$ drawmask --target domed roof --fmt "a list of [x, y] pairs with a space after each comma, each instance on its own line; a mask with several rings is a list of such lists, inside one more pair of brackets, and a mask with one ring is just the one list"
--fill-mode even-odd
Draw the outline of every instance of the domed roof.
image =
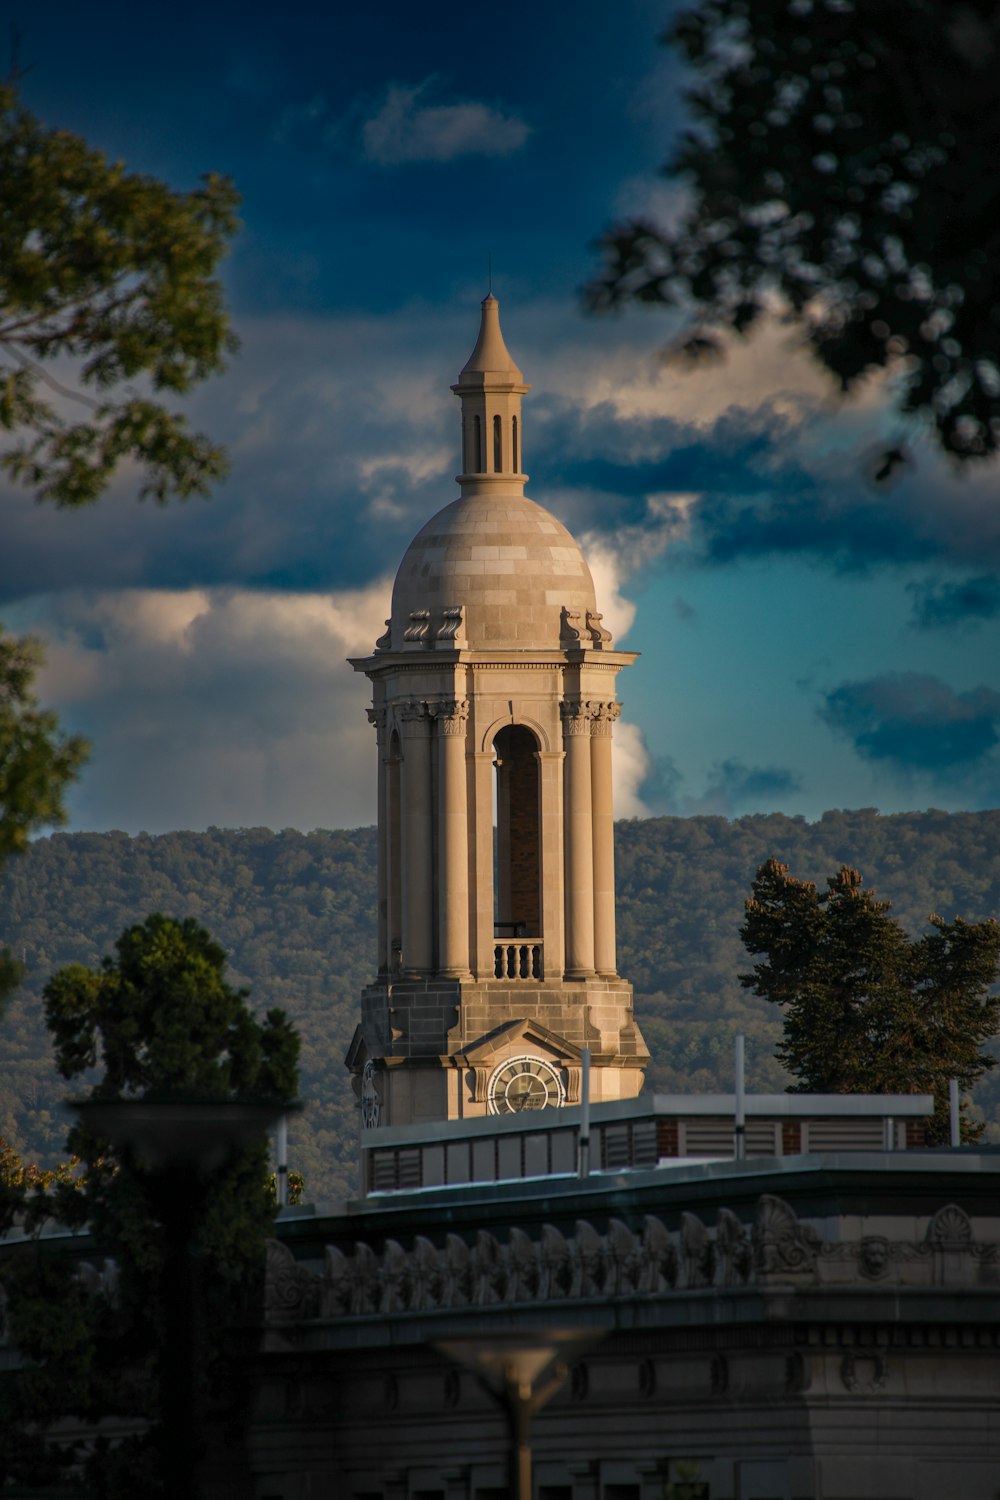
[[396, 575], [392, 604], [392, 645], [398, 650], [414, 613], [428, 610], [430, 634], [437, 634], [444, 610], [465, 606], [462, 634], [471, 648], [493, 650], [560, 649], [561, 608], [579, 612], [582, 627], [588, 613], [596, 614], [595, 592], [590, 570], [578, 545], [564, 526], [542, 506], [508, 489], [506, 493], [487, 490], [461, 496], [430, 519], [409, 545]]

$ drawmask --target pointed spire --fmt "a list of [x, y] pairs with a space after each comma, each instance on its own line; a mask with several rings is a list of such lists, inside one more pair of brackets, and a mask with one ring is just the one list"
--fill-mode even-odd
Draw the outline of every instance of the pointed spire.
[[498, 300], [490, 293], [481, 303], [481, 324], [476, 345], [461, 373], [456, 389], [468, 386], [480, 387], [487, 384], [524, 386], [523, 375], [507, 349], [500, 326]]

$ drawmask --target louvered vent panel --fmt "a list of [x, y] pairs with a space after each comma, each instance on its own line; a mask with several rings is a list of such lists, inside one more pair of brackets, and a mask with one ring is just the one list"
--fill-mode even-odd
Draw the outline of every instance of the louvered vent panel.
[[803, 1129], [804, 1140], [803, 1146], [806, 1151], [865, 1150], [882, 1150], [884, 1143], [884, 1126], [882, 1120], [844, 1118], [808, 1122]]
[[684, 1122], [682, 1146], [682, 1154], [689, 1156], [711, 1156], [728, 1157], [734, 1154], [734, 1126], [731, 1120], [696, 1119]]

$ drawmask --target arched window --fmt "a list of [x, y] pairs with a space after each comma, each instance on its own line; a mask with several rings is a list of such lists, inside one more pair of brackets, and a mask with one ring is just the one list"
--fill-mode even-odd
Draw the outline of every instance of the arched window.
[[518, 432], [518, 420], [515, 415], [512, 419], [512, 468], [515, 473], [519, 473]]
[[499, 473], [502, 471], [502, 444], [501, 419], [499, 415], [495, 415], [493, 419], [494, 472]]
[[534, 734], [524, 726], [508, 725], [498, 732], [494, 741], [497, 776], [496, 877], [494, 900], [495, 934], [497, 938], [539, 938], [541, 933], [541, 906], [538, 745]]
[[476, 414], [473, 419], [474, 427], [473, 433], [474, 441], [474, 467], [473, 472], [479, 473], [483, 472], [482, 434], [480, 417]]

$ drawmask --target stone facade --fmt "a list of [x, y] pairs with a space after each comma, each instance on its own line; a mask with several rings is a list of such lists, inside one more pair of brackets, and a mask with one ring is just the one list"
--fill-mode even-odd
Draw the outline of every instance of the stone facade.
[[299, 1228], [270, 1250], [265, 1345], [256, 1365], [257, 1419], [251, 1438], [260, 1494], [295, 1500], [329, 1491], [346, 1500], [494, 1500], [519, 1493], [512, 1479], [516, 1429], [530, 1448], [533, 1500], [976, 1500], [995, 1500], [1000, 1439], [1000, 1172], [993, 1158], [966, 1151], [847, 1161], [845, 1157], [659, 1172], [579, 1186], [542, 1182], [498, 1198], [469, 1191], [400, 1197], [391, 1209]]

